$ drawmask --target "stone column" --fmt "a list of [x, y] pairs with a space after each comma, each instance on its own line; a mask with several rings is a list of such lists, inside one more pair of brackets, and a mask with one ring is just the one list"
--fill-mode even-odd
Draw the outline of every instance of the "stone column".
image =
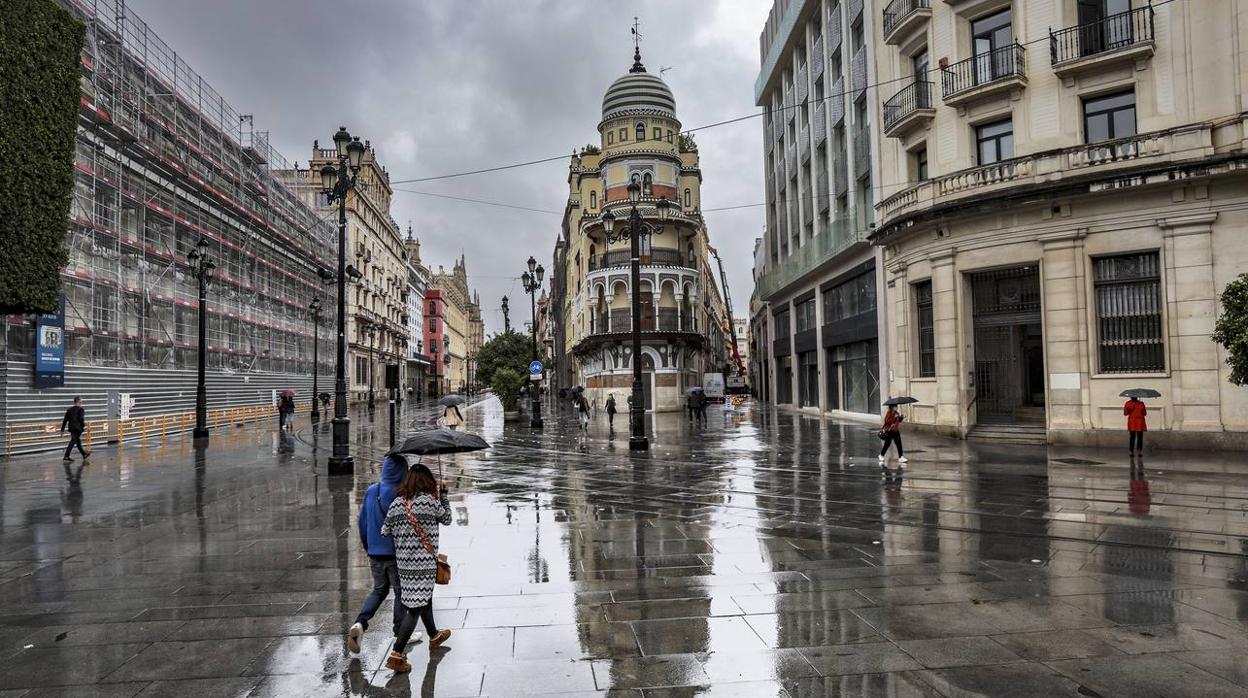
[[933, 254], [929, 257], [932, 268], [931, 273], [937, 386], [936, 409], [936, 424], [964, 430], [965, 408], [962, 399], [963, 387], [966, 383], [959, 368], [959, 358], [961, 330], [959, 321], [957, 284], [959, 280], [955, 267], [956, 249], [950, 248]]
[[889, 354], [886, 358], [886, 374], [881, 378], [887, 387], [880, 392], [890, 397], [910, 394], [909, 379], [911, 375], [910, 337], [913, 332], [909, 308], [910, 299], [909, 294], [908, 269], [905, 263], [897, 263], [887, 269], [893, 278], [885, 284], [885, 294], [881, 296], [891, 305], [892, 313], [886, 315], [887, 321], [885, 331], [890, 334], [887, 344]]
[[1218, 378], [1219, 362], [1216, 346], [1210, 339], [1216, 319], [1218, 302], [1213, 272], [1212, 227], [1218, 213], [1200, 214], [1160, 219], [1156, 222], [1165, 235], [1165, 294], [1169, 343], [1168, 357], [1175, 415], [1171, 428], [1176, 431], [1222, 431]]
[[1047, 234], [1039, 237], [1043, 252], [1041, 270], [1044, 350], [1047, 375], [1046, 415], [1049, 429], [1081, 431], [1092, 428], [1090, 385], [1090, 358], [1088, 354], [1089, 327], [1087, 321], [1086, 266], [1084, 241], [1088, 232], [1084, 228], [1073, 231]]

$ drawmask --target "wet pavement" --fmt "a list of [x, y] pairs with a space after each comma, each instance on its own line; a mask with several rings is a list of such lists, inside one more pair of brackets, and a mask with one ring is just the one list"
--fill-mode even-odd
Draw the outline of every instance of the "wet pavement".
[[[582, 433], [569, 410], [547, 409], [546, 430], [533, 433], [524, 422], [505, 422], [498, 402], [487, 398], [466, 410], [468, 426], [494, 444], [491, 450], [441, 460], [452, 490], [454, 524], [441, 533], [455, 578], [435, 593], [437, 622], [455, 633], [443, 650], [413, 644], [409, 676], [384, 670], [390, 602], [379, 612], [358, 656], [348, 653], [342, 636], [372, 583], [354, 528], [358, 502], [386, 446], [385, 411], [354, 416], [359, 462], [355, 478], [325, 477], [328, 437], [303, 421], [289, 438], [258, 426], [219, 431], [205, 452], [176, 437], [142, 448], [100, 449], [78, 479], [51, 454], [0, 463], [0, 696], [494, 696], [539, 695], [684, 696], [1248, 696], [1248, 465], [1242, 455], [1158, 453], [1134, 469], [1121, 452], [983, 446], [907, 433], [908, 468], [880, 468], [873, 426], [760, 410], [727, 414], [715, 407], [703, 429], [674, 414], [651, 420], [656, 442], [647, 456], [629, 456], [625, 426], [611, 435], [602, 414]], [[409, 429], [426, 428], [434, 408], [414, 406], [402, 417]]]

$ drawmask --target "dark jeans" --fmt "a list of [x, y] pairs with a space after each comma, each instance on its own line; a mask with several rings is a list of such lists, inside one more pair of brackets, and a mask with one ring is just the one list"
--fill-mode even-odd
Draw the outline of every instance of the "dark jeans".
[[609, 428], [613, 428], [613, 423], [614, 417], [616, 413], [612, 411], [609, 411], [608, 414]]
[[901, 435], [899, 431], [888, 431], [886, 434], [888, 438], [884, 440], [880, 455], [883, 456], [887, 454], [890, 444], [896, 443], [898, 457], [904, 457], [904, 452]]
[[427, 634], [431, 639], [437, 634], [438, 630], [434, 621], [431, 603], [415, 608], [404, 607], [406, 612], [395, 634], [396, 639], [393, 650], [402, 654], [415, 629], [418, 615], [423, 623]]
[[366, 598], [356, 620], [367, 630], [369, 620], [373, 617], [392, 588], [395, 596], [393, 615], [393, 630], [397, 635], [405, 613], [401, 601], [400, 583], [396, 561], [392, 559], [388, 560], [381, 560], [370, 558], [370, 568], [373, 580], [373, 589]]
[[70, 430], [70, 440], [65, 451], [64, 459], [70, 459], [71, 457], [72, 449], [76, 446], [80, 454], [85, 458], [87, 454], [81, 442], [82, 433], [81, 432]]
[[1129, 450], [1132, 452], [1137, 452], [1142, 453], [1144, 437], [1144, 431], [1131, 431], [1129, 434]]

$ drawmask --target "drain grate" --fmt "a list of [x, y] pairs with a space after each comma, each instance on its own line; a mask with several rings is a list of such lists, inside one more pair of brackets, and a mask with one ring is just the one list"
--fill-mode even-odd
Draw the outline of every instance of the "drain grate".
[[1073, 465], [1097, 465], [1104, 464], [1104, 462], [1075, 458], [1060, 458], [1053, 461]]

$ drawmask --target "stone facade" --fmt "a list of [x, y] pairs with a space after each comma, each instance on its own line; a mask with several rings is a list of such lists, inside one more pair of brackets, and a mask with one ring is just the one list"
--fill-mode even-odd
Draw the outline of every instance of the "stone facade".
[[442, 313], [441, 393], [460, 392], [469, 389], [469, 361], [482, 344], [484, 331], [476, 295], [469, 289], [465, 258], [461, 255], [449, 274], [440, 265], [437, 273], [432, 276], [430, 286], [439, 291], [439, 307]]

